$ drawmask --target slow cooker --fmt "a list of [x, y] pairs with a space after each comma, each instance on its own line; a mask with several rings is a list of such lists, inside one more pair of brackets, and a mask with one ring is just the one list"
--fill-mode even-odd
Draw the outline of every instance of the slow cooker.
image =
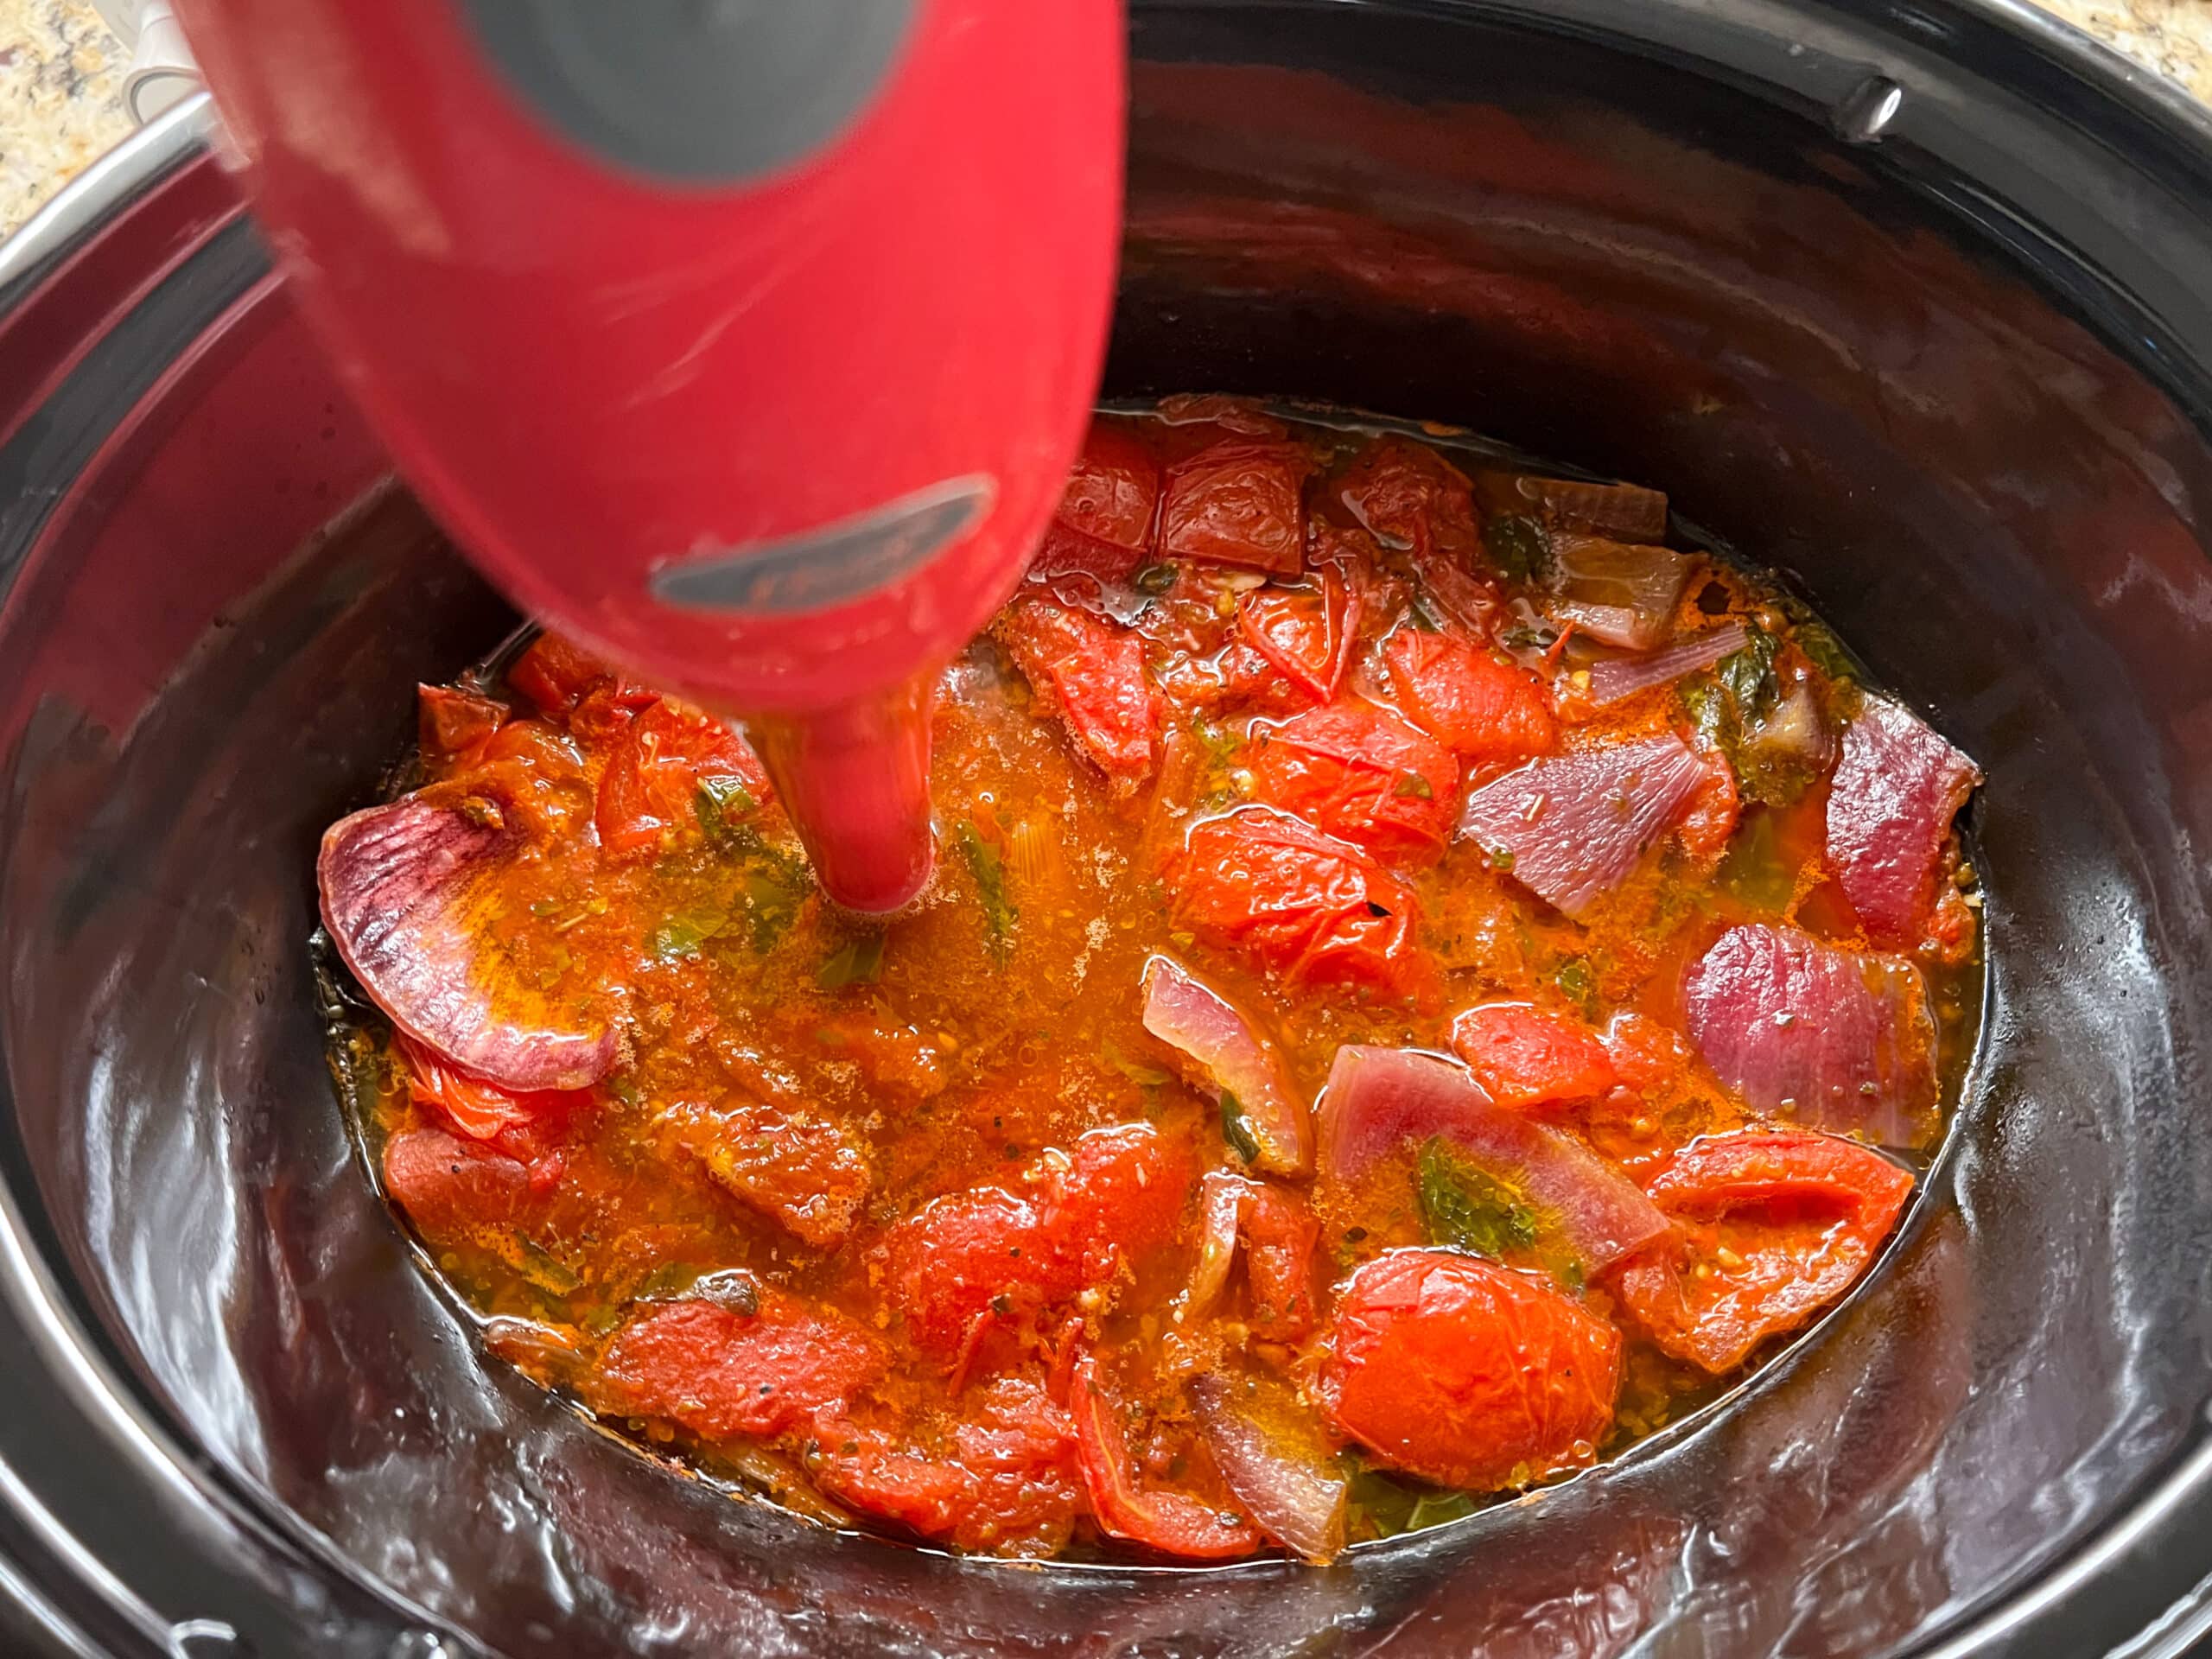
[[[1559, 460], [1663, 486], [1688, 521], [1777, 569], [1988, 770], [1974, 827], [1988, 902], [1991, 992], [1963, 1109], [1907, 1236], [1850, 1303], [1749, 1387], [1582, 1478], [1316, 1570], [1275, 1562], [1202, 1570], [982, 1563], [818, 1529], [649, 1461], [482, 1354], [468, 1321], [420, 1275], [361, 1166], [325, 1069], [308, 955], [316, 833], [370, 794], [410, 731], [413, 687], [476, 658], [512, 620], [404, 493], [303, 329], [215, 156], [205, 105], [180, 105], [99, 164], [0, 254], [0, 1645], [10, 1653], [323, 1656], [771, 1654], [2164, 1655], [2212, 1630], [2212, 118], [2178, 92], [2012, 0], [1138, 0], [1126, 251], [1108, 395], [1205, 389], [1292, 396], [1463, 423]], [[375, 133], [327, 134], [334, 188], [382, 189]]]

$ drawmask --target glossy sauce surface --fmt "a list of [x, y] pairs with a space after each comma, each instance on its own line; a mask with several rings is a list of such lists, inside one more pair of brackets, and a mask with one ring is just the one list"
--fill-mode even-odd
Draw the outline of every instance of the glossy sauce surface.
[[[1911, 716], [1862, 689], [1847, 656], [1804, 610], [1722, 561], [1665, 547], [1662, 498], [1548, 479], [1446, 442], [1301, 423], [1222, 399], [1182, 399], [1156, 416], [1103, 416], [1028, 585], [942, 681], [934, 721], [940, 876], [912, 914], [863, 925], [823, 906], [753, 756], [720, 726], [544, 638], [505, 671], [424, 694], [423, 751], [374, 881], [337, 826], [322, 866], [326, 920], [358, 977], [333, 1051], [393, 1201], [500, 1356], [633, 1433], [815, 1514], [985, 1552], [1212, 1560], [1281, 1548], [1313, 1559], [1586, 1466], [1713, 1397], [1849, 1287], [1895, 1224], [1970, 1050], [1980, 988], [1977, 897], [1951, 821], [1972, 769]], [[406, 891], [407, 950], [372, 948], [418, 843], [444, 860]]]

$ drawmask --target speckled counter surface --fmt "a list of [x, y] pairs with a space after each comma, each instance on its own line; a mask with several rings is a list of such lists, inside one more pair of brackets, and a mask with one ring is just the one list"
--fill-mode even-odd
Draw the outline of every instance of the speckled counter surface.
[[14, 229], [74, 174], [130, 130], [130, 124], [122, 105], [122, 78], [129, 58], [84, 0], [0, 0], [0, 235]]
[[[107, 33], [86, 0], [0, 0], [0, 236], [15, 228], [71, 176], [130, 130], [120, 89], [128, 56]], [[2052, 0], [2050, 10], [2212, 101], [2212, 0]]]

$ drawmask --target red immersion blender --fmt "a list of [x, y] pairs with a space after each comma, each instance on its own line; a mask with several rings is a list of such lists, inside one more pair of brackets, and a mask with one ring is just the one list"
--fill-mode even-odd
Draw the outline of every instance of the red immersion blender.
[[932, 866], [927, 794], [929, 683], [1018, 582], [1082, 437], [1104, 341], [1119, 223], [1124, 39], [1119, 0], [177, 0], [176, 7], [245, 161], [257, 213], [354, 391], [413, 486], [492, 577], [530, 613], [664, 687], [745, 719], [831, 897], [861, 912], [895, 910], [919, 892]]

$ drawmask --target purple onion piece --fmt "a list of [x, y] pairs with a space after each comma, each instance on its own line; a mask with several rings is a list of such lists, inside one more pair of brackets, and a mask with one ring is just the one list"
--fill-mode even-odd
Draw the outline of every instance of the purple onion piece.
[[326, 831], [316, 865], [322, 918], [336, 950], [371, 999], [402, 1031], [465, 1071], [515, 1092], [577, 1090], [594, 1084], [614, 1063], [617, 1038], [609, 1026], [584, 1024], [531, 988], [517, 982], [487, 945], [486, 931], [498, 897], [493, 879], [517, 849], [520, 836], [491, 810], [479, 814], [409, 798], [352, 814]]
[[1522, 885], [1570, 916], [1578, 917], [1627, 879], [1649, 846], [1670, 825], [1704, 779], [1703, 765], [1678, 736], [1669, 734], [1539, 760], [1472, 792], [1463, 808], [1458, 833], [1482, 846]]
[[1917, 968], [1904, 957], [1840, 949], [1789, 927], [1745, 924], [1728, 930], [1688, 971], [1684, 982], [1685, 1016], [1689, 1033], [1719, 1079], [1756, 1112], [1902, 1148], [1920, 1145], [1935, 1126], [1940, 1091], [1932, 1064], [1934, 1033], [1926, 988]]
[[1669, 1222], [1637, 1186], [1572, 1136], [1497, 1105], [1464, 1067], [1441, 1057], [1409, 1050], [1346, 1045], [1336, 1054], [1319, 1111], [1322, 1166], [1340, 1179], [1355, 1176], [1380, 1157], [1440, 1135], [1531, 1203], [1541, 1224], [1554, 1228], [1592, 1276], [1666, 1232]]
[[1155, 956], [1146, 964], [1143, 1021], [1148, 1033], [1187, 1057], [1205, 1086], [1234, 1097], [1236, 1111], [1258, 1150], [1254, 1167], [1289, 1177], [1309, 1174], [1313, 1167], [1312, 1128], [1307, 1107], [1296, 1096], [1274, 1051], [1235, 1006], [1166, 957]]
[[1747, 635], [1740, 622], [1730, 622], [1655, 652], [1599, 661], [1589, 665], [1588, 701], [1603, 708], [1651, 688], [1671, 683], [1696, 672], [1711, 668], [1743, 645]]

